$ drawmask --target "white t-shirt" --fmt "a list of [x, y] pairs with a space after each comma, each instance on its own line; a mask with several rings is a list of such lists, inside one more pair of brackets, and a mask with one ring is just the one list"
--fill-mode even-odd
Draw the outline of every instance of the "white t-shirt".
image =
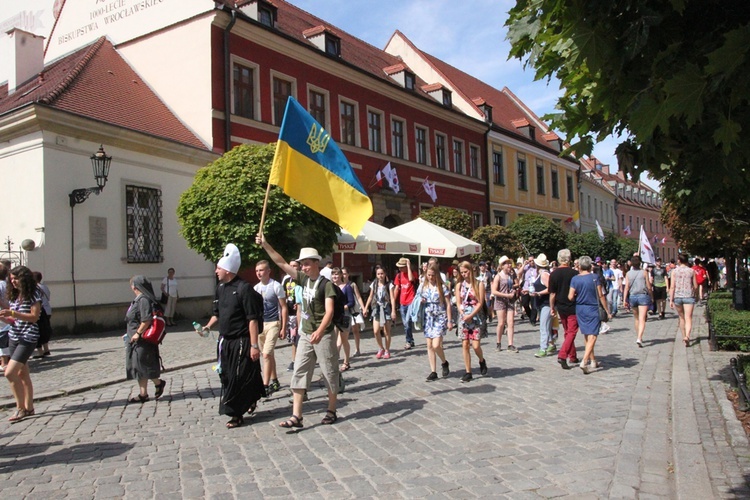
[[618, 268], [616, 268], [612, 270], [614, 275], [615, 280], [615, 284], [614, 286], [618, 289], [621, 287], [624, 277], [622, 270]]
[[178, 283], [176, 279], [169, 279], [165, 277], [162, 281], [162, 285], [164, 290], [169, 296], [174, 297], [178, 297]]

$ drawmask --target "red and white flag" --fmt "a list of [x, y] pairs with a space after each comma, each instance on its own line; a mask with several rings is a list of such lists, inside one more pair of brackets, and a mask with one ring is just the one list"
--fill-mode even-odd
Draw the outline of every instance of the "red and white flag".
[[626, 235], [630, 235], [632, 232], [630, 226], [628, 225], [623, 229], [623, 233]]
[[391, 166], [390, 162], [383, 168], [382, 172], [389, 185], [392, 190], [396, 193], [400, 192], [400, 185], [396, 171], [396, 169]]
[[655, 257], [654, 252], [648, 237], [642, 225], [640, 231], [640, 253], [641, 261], [645, 263], [651, 264], [655, 264]]
[[426, 177], [422, 185], [424, 190], [431, 199], [434, 204], [437, 200], [437, 196], [435, 188], [435, 182], [430, 183]]
[[382, 187], [384, 177], [381, 170], [378, 170], [375, 175], [376, 181], [375, 185], [379, 187]]

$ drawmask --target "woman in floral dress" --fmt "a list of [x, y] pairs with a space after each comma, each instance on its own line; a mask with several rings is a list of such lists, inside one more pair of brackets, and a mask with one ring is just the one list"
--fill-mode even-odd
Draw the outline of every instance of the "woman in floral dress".
[[456, 288], [456, 298], [458, 302], [459, 316], [461, 324], [460, 335], [462, 340], [463, 354], [466, 372], [460, 381], [467, 382], [472, 380], [470, 347], [472, 346], [479, 360], [480, 372], [484, 376], [487, 372], [487, 367], [480, 344], [483, 317], [482, 319], [481, 313], [485, 294], [484, 284], [477, 281], [474, 275], [471, 263], [465, 260], [458, 266], [463, 280]]
[[442, 340], [452, 323], [452, 317], [450, 305], [450, 289], [443, 282], [438, 268], [434, 264], [429, 266], [425, 274], [425, 279], [419, 289], [418, 297], [424, 305], [424, 333], [428, 350], [428, 358], [431, 371], [426, 381], [435, 381], [438, 377], [436, 370], [436, 357], [441, 358], [442, 378], [448, 377], [449, 371], [449, 363], [446, 359], [442, 344]]

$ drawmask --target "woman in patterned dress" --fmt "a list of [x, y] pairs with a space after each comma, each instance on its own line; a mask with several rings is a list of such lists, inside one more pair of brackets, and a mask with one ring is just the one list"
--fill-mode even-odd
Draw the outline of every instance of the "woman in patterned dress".
[[442, 340], [452, 323], [452, 315], [450, 305], [450, 289], [443, 282], [438, 267], [433, 264], [428, 267], [425, 274], [425, 279], [419, 289], [418, 297], [424, 305], [424, 334], [428, 350], [428, 358], [431, 371], [426, 381], [433, 381], [438, 378], [436, 370], [436, 357], [441, 358], [442, 378], [448, 377], [449, 371], [449, 363], [446, 359], [442, 344]]
[[459, 316], [461, 324], [460, 335], [462, 342], [464, 360], [466, 372], [460, 381], [467, 382], [472, 380], [470, 347], [472, 346], [479, 360], [480, 372], [484, 376], [487, 372], [487, 367], [480, 344], [482, 321], [481, 313], [485, 294], [484, 284], [477, 281], [474, 275], [471, 263], [464, 260], [459, 266], [460, 272], [463, 280], [456, 288], [455, 294], [459, 310]]
[[[375, 358], [380, 359], [390, 359], [391, 329], [393, 322], [396, 318], [396, 312], [395, 301], [392, 292], [393, 287], [383, 267], [379, 265], [376, 268], [376, 280], [370, 285], [370, 293], [362, 315], [366, 316], [370, 306], [372, 306], [373, 333], [379, 348]], [[380, 328], [382, 324], [385, 337], [385, 342], [382, 341], [380, 335]]]

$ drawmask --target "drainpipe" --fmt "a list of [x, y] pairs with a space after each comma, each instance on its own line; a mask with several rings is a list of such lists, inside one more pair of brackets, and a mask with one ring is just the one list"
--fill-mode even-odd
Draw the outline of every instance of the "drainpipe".
[[[490, 188], [492, 173], [490, 173], [489, 169], [485, 169], [486, 179], [485, 185], [486, 195], [486, 207], [487, 219], [485, 225], [492, 225], [491, 201], [490, 200]], [[488, 137], [492, 127], [492, 123], [490, 122], [484, 134], [485, 155], [485, 159], [488, 158], [487, 154], [491, 151], [489, 147], [489, 142]], [[490, 161], [488, 165], [491, 164], [491, 158]]]
[[236, 10], [231, 9], [231, 20], [224, 31], [223, 38], [223, 44], [225, 72], [224, 90], [225, 138], [225, 153], [231, 149], [231, 82], [232, 76], [230, 52], [230, 33], [232, 28], [236, 22], [237, 18]]

